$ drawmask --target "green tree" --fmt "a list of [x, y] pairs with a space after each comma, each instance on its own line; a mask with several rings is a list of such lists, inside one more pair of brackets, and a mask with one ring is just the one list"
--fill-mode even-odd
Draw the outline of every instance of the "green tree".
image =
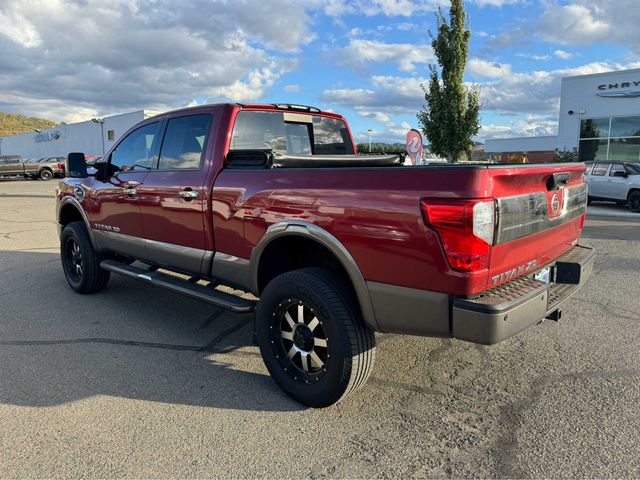
[[561, 151], [557, 150], [553, 160], [555, 162], [563, 163], [568, 162], [575, 162], [579, 161], [579, 156], [577, 148], [573, 148], [573, 150], [568, 150], [564, 149]]
[[463, 77], [468, 55], [469, 42], [471, 35], [466, 19], [463, 0], [451, 0], [450, 17], [449, 23], [440, 10], [436, 13], [438, 34], [436, 38], [430, 31], [431, 43], [440, 68], [433, 64], [429, 65], [430, 77], [428, 88], [423, 85], [426, 105], [417, 115], [424, 134], [431, 145], [431, 151], [439, 156], [446, 158], [452, 163], [465, 156], [469, 159], [473, 142], [471, 138], [479, 131], [479, 111], [480, 107], [479, 92], [476, 87], [467, 87], [464, 83]]

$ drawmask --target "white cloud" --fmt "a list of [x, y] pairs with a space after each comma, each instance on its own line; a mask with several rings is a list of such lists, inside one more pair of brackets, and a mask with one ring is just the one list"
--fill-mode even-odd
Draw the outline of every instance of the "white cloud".
[[396, 17], [398, 16], [409, 17], [419, 13], [427, 12], [432, 13], [439, 7], [444, 7], [450, 5], [449, 0], [351, 0], [349, 3], [342, 0], [306, 0], [309, 4], [322, 8], [325, 14], [332, 17], [357, 14], [368, 16], [384, 15], [390, 17]]
[[569, 59], [573, 58], [573, 54], [564, 50], [559, 49], [554, 51], [554, 55], [556, 58], [565, 59]]
[[479, 77], [501, 78], [511, 74], [511, 65], [507, 64], [503, 64], [496, 62], [491, 62], [477, 58], [471, 58], [467, 65], [467, 72], [472, 75]]
[[228, 86], [214, 88], [209, 91], [212, 95], [231, 100], [236, 102], [240, 102], [258, 99], [263, 96], [266, 89], [272, 86], [274, 82], [281, 74], [268, 68], [264, 68], [260, 70], [255, 70], [249, 73], [244, 81], [239, 80]]
[[523, 2], [520, 0], [473, 0], [471, 1], [480, 7], [488, 6], [497, 7], [501, 7], [507, 5], [511, 5]]
[[547, 61], [551, 59], [551, 55], [547, 54], [542, 55], [536, 54], [535, 54], [516, 53], [516, 56], [521, 58], [525, 58], [537, 61]]
[[33, 48], [39, 46], [42, 42], [40, 35], [34, 25], [18, 12], [14, 11], [4, 12], [0, 10], [0, 35], [4, 35], [9, 39], [27, 48]]
[[[584, 45], [608, 39], [611, 29], [611, 25], [603, 11], [598, 6], [574, 3], [566, 5], [549, 4], [540, 19], [539, 28], [543, 39], [561, 44], [573, 44]], [[638, 8], [636, 2], [634, 10]]]
[[284, 91], [290, 93], [296, 93], [300, 92], [301, 89], [299, 85], [297, 84], [289, 84], [284, 86]]
[[424, 102], [424, 94], [420, 85], [428, 81], [426, 79], [389, 76], [372, 76], [371, 81], [371, 88], [349, 88], [329, 89], [324, 91], [321, 97], [323, 103], [344, 108], [353, 109], [361, 113], [380, 112], [388, 116], [398, 114], [408, 114], [415, 115]]
[[360, 115], [366, 118], [368, 118], [376, 121], [382, 123], [388, 123], [392, 120], [390, 118], [387, 114], [380, 112], [360, 112]]
[[393, 63], [397, 65], [400, 71], [409, 72], [414, 71], [417, 64], [426, 64], [434, 59], [433, 51], [430, 45], [398, 44], [386, 43], [374, 40], [352, 39], [347, 46], [339, 50], [338, 55], [339, 61], [346, 66], [353, 68], [360, 71], [367, 71], [372, 63]]
[[622, 45], [640, 56], [640, 39], [636, 33], [640, 22], [640, 12], [638, 0], [588, 0], [545, 0], [540, 2], [543, 7], [543, 13], [537, 18], [528, 19], [503, 27], [499, 33], [487, 39], [487, 46], [494, 49], [507, 48], [540, 40], [557, 45], [589, 45], [602, 43]]
[[[78, 112], [92, 116], [145, 108], [161, 111], [185, 105], [193, 101], [249, 100], [263, 97], [280, 76], [296, 66], [294, 53], [313, 38], [308, 13], [294, 0], [245, 0], [241, 2], [226, 2], [221, 9], [218, 0], [184, 0], [178, 7], [168, 0], [114, 0], [106, 3], [100, 0], [37, 0], [31, 1], [3, 0], [0, 9], [0, 111], [11, 111], [69, 121], [77, 119]], [[22, 30], [19, 34], [7, 27], [7, 22]]]
[[558, 119], [554, 116], [532, 115], [528, 115], [523, 118], [516, 118], [505, 123], [483, 124], [477, 136], [478, 140], [483, 141], [488, 138], [505, 138], [535, 136], [557, 135]]

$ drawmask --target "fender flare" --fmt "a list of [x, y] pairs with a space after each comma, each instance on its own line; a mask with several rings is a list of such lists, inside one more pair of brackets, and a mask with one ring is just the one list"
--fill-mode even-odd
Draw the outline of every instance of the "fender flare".
[[[58, 203], [58, 209], [56, 217], [58, 225], [62, 226], [61, 219], [61, 215], [64, 208], [69, 205], [73, 206], [80, 214], [82, 217], [86, 227], [91, 243], [94, 249], [98, 250], [97, 245], [95, 241], [92, 228], [87, 216], [79, 201], [75, 197], [71, 196], [66, 196]], [[60, 227], [60, 232], [62, 230]]]
[[287, 236], [300, 236], [313, 240], [328, 249], [339, 261], [347, 273], [355, 291], [365, 324], [374, 331], [380, 331], [378, 326], [366, 281], [354, 259], [346, 248], [335, 236], [318, 226], [307, 222], [295, 220], [290, 220], [276, 223], [270, 226], [256, 247], [252, 251], [250, 262], [250, 275], [251, 289], [255, 294], [259, 294], [258, 274], [261, 257], [267, 246], [276, 239]]

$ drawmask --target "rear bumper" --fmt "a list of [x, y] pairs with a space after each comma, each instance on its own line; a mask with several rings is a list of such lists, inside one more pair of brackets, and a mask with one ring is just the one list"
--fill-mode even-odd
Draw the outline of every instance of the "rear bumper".
[[480, 344], [494, 344], [512, 336], [548, 317], [558, 317], [562, 304], [582, 286], [590, 276], [595, 258], [595, 250], [584, 246], [576, 246], [548, 266], [553, 267], [552, 283], [545, 283], [530, 277], [522, 277], [490, 290], [473, 299], [455, 297], [444, 294], [372, 282], [367, 282], [379, 330], [383, 332], [427, 336], [452, 337]]
[[491, 290], [474, 299], [455, 298], [452, 304], [451, 319], [452, 336], [467, 341], [483, 344], [495, 344], [518, 333], [548, 317], [558, 318], [562, 304], [585, 283], [591, 274], [595, 258], [595, 250], [584, 246], [577, 246], [556, 260], [553, 266], [553, 282], [549, 284], [527, 277], [518, 279]]

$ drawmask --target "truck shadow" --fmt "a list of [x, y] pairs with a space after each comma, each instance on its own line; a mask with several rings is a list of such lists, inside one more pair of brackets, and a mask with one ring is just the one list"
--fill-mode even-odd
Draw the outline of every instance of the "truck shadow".
[[114, 276], [105, 292], [93, 295], [78, 295], [69, 288], [60, 269], [58, 255], [51, 253], [16, 252], [0, 251], [0, 377], [0, 403], [35, 407], [56, 405], [102, 395], [157, 402], [229, 409], [269, 411], [296, 411], [304, 408], [287, 397], [271, 379], [252, 340], [252, 315], [238, 316], [162, 290]]

